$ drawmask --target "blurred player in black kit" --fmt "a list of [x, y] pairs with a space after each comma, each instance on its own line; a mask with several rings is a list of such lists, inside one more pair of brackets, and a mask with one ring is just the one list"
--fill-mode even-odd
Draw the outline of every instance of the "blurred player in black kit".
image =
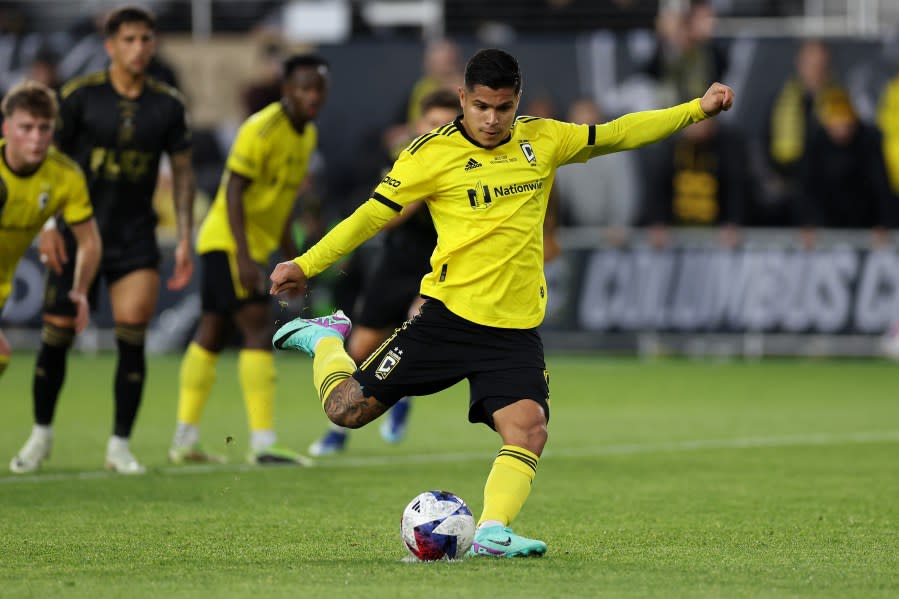
[[[62, 87], [58, 147], [77, 160], [87, 176], [90, 196], [103, 241], [103, 256], [99, 274], [107, 286], [115, 324], [118, 360], [114, 382], [115, 410], [114, 430], [106, 449], [106, 468], [124, 474], [140, 474], [146, 471], [129, 450], [129, 441], [140, 403], [145, 376], [144, 332], [155, 311], [160, 285], [160, 253], [155, 234], [157, 219], [152, 203], [161, 155], [167, 152], [172, 165], [178, 232], [174, 274], [167, 282], [169, 289], [180, 290], [189, 283], [193, 268], [190, 243], [195, 182], [191, 163], [191, 137], [181, 96], [175, 89], [145, 74], [157, 47], [155, 16], [140, 7], [123, 7], [110, 12], [104, 25], [105, 47], [110, 59], [109, 69], [74, 79]], [[49, 427], [66, 373], [66, 357], [73, 338], [75, 309], [67, 295], [72, 283], [74, 246], [69, 226], [61, 220], [56, 230], [49, 226], [41, 235], [40, 248], [49, 268], [44, 301], [42, 343], [35, 367], [33, 388], [36, 423]], [[96, 305], [97, 284], [91, 290], [91, 305]]]

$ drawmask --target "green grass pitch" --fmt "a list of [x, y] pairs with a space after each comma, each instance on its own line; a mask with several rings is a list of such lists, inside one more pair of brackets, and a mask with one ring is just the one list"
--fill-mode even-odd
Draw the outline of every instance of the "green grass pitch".
[[[618, 359], [548, 355], [552, 392], [550, 437], [530, 498], [515, 525], [516, 531], [548, 541], [549, 551], [543, 559], [477, 560], [430, 564], [406, 564], [398, 530], [401, 510], [415, 494], [433, 487], [452, 490], [467, 500], [476, 516], [482, 506], [482, 486], [500, 442], [491, 430], [467, 423], [467, 386], [415, 401], [408, 440], [396, 447], [382, 444], [375, 424], [354, 434], [345, 455], [320, 460], [314, 468], [253, 469], [241, 465], [247, 446], [246, 421], [235, 370], [235, 354], [224, 354], [202, 428], [206, 445], [231, 457], [231, 465], [199, 469], [170, 467], [164, 457], [174, 428], [179, 356], [151, 357], [145, 397], [132, 445], [151, 473], [135, 479], [102, 473], [104, 444], [111, 429], [113, 356], [72, 356], [56, 422], [53, 457], [37, 475], [0, 474], [0, 597], [431, 597], [896, 598], [899, 592], [899, 365], [878, 361], [784, 361], [728, 362]], [[312, 390], [309, 358], [278, 356], [277, 427], [282, 443], [304, 450], [326, 424]], [[31, 424], [30, 378], [34, 355], [18, 353], [1, 381], [0, 458], [8, 461], [26, 438]]]

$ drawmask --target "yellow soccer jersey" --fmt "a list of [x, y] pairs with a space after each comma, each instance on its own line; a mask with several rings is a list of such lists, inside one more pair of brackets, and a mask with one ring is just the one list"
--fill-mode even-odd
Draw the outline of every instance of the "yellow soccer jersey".
[[[43, 164], [33, 173], [27, 176], [20, 176], [11, 171], [4, 160], [0, 160], [0, 305], [8, 297], [16, 265], [38, 232], [49, 217], [60, 212], [67, 223], [76, 224], [88, 220], [93, 215], [84, 175], [76, 163], [52, 147]], [[5, 152], [6, 140], [0, 140], [0, 156]]]
[[235, 253], [236, 247], [227, 212], [226, 190], [229, 173], [233, 172], [252, 180], [243, 195], [243, 203], [245, 232], [251, 257], [255, 262], [267, 264], [270, 254], [279, 246], [284, 227], [291, 213], [299, 187], [306, 175], [310, 159], [317, 142], [317, 131], [313, 123], [307, 123], [302, 133], [295, 131], [280, 103], [273, 103], [248, 119], [241, 127], [227, 160], [225, 172], [210, 210], [201, 226], [198, 237], [197, 250], [200, 254], [218, 250]]
[[687, 125], [705, 118], [698, 99], [669, 109], [635, 113], [601, 125], [580, 125], [532, 117], [518, 117], [507, 140], [492, 149], [485, 149], [467, 136], [459, 119], [414, 140], [375, 189], [371, 199], [295, 262], [312, 277], [370, 236], [389, 219], [391, 210], [397, 211], [416, 200], [425, 198], [439, 238], [431, 259], [431, 272], [422, 279], [421, 293], [443, 301], [452, 312], [475, 323], [502, 328], [534, 328], [543, 321], [547, 297], [543, 266], [543, 225], [550, 189], [558, 166], [617, 151], [635, 148], [662, 139]]

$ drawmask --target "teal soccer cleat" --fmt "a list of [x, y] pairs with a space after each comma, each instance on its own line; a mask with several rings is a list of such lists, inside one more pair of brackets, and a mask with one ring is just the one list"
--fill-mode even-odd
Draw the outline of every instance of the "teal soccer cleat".
[[523, 537], [514, 533], [510, 528], [501, 526], [492, 526], [478, 529], [475, 533], [474, 541], [469, 551], [469, 557], [485, 556], [490, 557], [514, 557], [541, 556], [547, 551], [547, 545], [542, 541]]
[[315, 356], [314, 351], [317, 344], [322, 338], [330, 336], [343, 340], [348, 337], [352, 328], [352, 323], [341, 309], [331, 315], [309, 319], [297, 318], [292, 320], [279, 328], [274, 335], [272, 343], [275, 349], [292, 349], [302, 351], [311, 356]]

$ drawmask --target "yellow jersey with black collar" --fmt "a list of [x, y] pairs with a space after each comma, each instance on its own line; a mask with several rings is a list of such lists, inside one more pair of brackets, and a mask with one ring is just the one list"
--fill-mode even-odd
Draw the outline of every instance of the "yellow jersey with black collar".
[[431, 259], [431, 271], [422, 279], [421, 294], [441, 300], [452, 312], [472, 322], [493, 327], [526, 329], [535, 327], [543, 321], [547, 299], [546, 284], [543, 271], [543, 224], [549, 195], [557, 167], [612, 152], [631, 149], [657, 141], [694, 122], [706, 118], [698, 99], [672, 108], [631, 114], [601, 125], [581, 125], [522, 115], [516, 119], [508, 137], [494, 148], [484, 148], [468, 136], [460, 119], [417, 138], [409, 145], [371, 195], [370, 199], [295, 262], [312, 277], [376, 232], [401, 208], [424, 197], [439, 237]]
[[228, 216], [226, 192], [229, 174], [234, 172], [252, 181], [243, 193], [244, 228], [251, 259], [258, 263], [267, 264], [271, 253], [279, 246], [284, 228], [291, 213], [301, 184], [306, 176], [310, 159], [317, 145], [317, 130], [313, 123], [307, 122], [301, 133], [294, 128], [281, 104], [277, 101], [247, 119], [241, 127], [227, 159], [226, 167], [214, 201], [200, 228], [196, 248], [200, 254], [218, 250], [235, 253], [236, 247]]
[[[78, 224], [91, 218], [93, 213], [85, 178], [78, 164], [51, 146], [45, 160], [36, 171], [24, 176], [17, 174], [8, 167], [5, 160], [0, 159], [0, 305], [8, 297], [16, 265], [46, 221], [59, 212], [68, 224]], [[5, 153], [6, 140], [0, 139], [0, 157]]]

